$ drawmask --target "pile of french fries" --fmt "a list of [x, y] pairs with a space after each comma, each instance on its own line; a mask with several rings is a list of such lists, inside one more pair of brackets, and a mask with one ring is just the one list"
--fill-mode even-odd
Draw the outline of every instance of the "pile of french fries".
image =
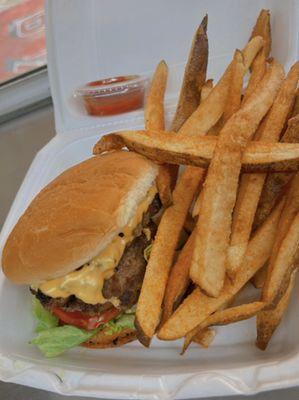
[[[270, 12], [262, 9], [247, 44], [242, 51], [236, 50], [231, 62], [218, 82], [206, 78], [208, 58], [207, 15], [203, 20], [195, 35], [186, 67], [177, 109], [169, 131], [165, 129], [164, 110], [164, 97], [167, 83], [168, 69], [164, 61], [160, 62], [153, 77], [145, 109], [145, 131], [124, 131], [104, 136], [94, 147], [94, 155], [126, 147], [159, 163], [160, 167], [157, 184], [160, 197], [165, 208], [152, 249], [136, 311], [136, 326], [140, 342], [148, 347], [155, 333], [161, 341], [185, 338], [183, 353], [192, 341], [208, 348], [215, 335], [213, 326], [229, 324], [257, 316], [257, 346], [264, 351], [286, 311], [295, 282], [297, 253], [299, 242], [299, 146], [299, 94], [297, 88], [299, 76], [299, 62], [295, 63], [287, 73], [278, 61], [270, 57], [271, 49]], [[256, 301], [234, 306], [236, 299], [248, 283], [258, 288]], [[185, 243], [178, 251], [183, 231], [187, 232]], [[186, 166], [178, 178], [178, 164]]]

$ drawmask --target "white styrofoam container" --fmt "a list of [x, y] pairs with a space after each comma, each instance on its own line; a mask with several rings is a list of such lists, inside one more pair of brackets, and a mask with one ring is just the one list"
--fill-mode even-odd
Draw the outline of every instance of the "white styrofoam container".
[[[210, 46], [209, 77], [219, 78], [235, 49], [244, 47], [260, 8], [271, 9], [273, 34], [273, 55], [288, 68], [298, 57], [299, 0], [150, 0], [71, 0], [47, 1], [48, 64], [56, 121], [56, 136], [36, 156], [16, 197], [1, 233], [0, 245], [2, 249], [9, 232], [34, 195], [46, 184], [66, 168], [90, 156], [93, 145], [102, 134], [125, 128], [135, 129], [143, 127], [143, 112], [139, 111], [108, 118], [88, 117], [72, 100], [72, 93], [80, 84], [97, 78], [129, 73], [150, 73], [162, 57], [172, 67], [166, 102], [168, 121], [173, 113], [185, 62], [193, 33], [206, 12], [209, 16], [208, 34]], [[179, 354], [181, 342], [154, 342], [149, 350], [134, 342], [120, 349], [93, 351], [81, 348], [75, 349], [60, 357], [50, 360], [43, 358], [37, 349], [28, 343], [33, 336], [34, 322], [30, 309], [30, 295], [27, 287], [15, 287], [0, 274], [0, 379], [66, 394], [113, 398], [159, 399], [192, 398], [234, 394], [250, 394], [265, 390], [296, 385], [299, 381], [299, 343], [298, 339], [299, 319], [294, 299], [284, 320], [267, 351], [262, 352], [255, 348], [255, 321], [251, 320], [218, 329], [216, 340], [208, 351], [195, 346], [182, 358]]]

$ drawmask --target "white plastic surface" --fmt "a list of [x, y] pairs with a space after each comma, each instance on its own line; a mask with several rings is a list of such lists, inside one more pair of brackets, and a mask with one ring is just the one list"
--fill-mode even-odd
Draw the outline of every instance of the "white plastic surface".
[[[162, 57], [171, 65], [171, 78], [167, 98], [169, 120], [173, 112], [185, 60], [188, 53], [191, 39], [196, 27], [205, 13], [209, 13], [209, 28], [210, 56], [209, 77], [218, 78], [236, 47], [244, 46], [260, 8], [270, 8], [272, 15], [273, 39], [274, 45], [273, 54], [288, 67], [297, 57], [298, 29], [298, 0], [254, 0], [166, 0], [162, 1], [130, 0], [73, 1], [60, 0], [47, 3], [49, 68], [55, 112], [57, 135], [36, 157], [20, 189], [1, 233], [0, 244], [1, 250], [8, 234], [32, 198], [43, 186], [66, 168], [90, 156], [92, 147], [101, 134], [125, 128], [137, 129], [143, 127], [143, 113], [139, 111], [108, 118], [87, 117], [75, 109], [70, 99], [74, 89], [82, 83], [101, 77], [123, 74], [151, 71]], [[282, 325], [265, 353], [255, 348], [255, 320], [251, 320], [218, 329], [216, 339], [210, 349], [204, 350], [194, 345], [183, 357], [179, 355], [181, 342], [154, 342], [149, 350], [134, 342], [119, 349], [94, 351], [79, 348], [53, 360], [44, 359], [37, 349], [28, 343], [33, 336], [34, 322], [30, 309], [30, 295], [27, 287], [15, 287], [0, 274], [0, 379], [62, 393], [110, 398], [143, 399], [173, 399], [194, 398], [233, 394], [247, 394], [299, 384], [299, 316], [294, 298]]]

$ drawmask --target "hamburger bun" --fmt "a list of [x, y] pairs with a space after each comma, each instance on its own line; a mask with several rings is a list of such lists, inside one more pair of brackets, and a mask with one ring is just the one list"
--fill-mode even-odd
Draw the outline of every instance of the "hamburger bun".
[[9, 236], [3, 251], [2, 262], [3, 271], [9, 279], [18, 284], [33, 284], [63, 276], [83, 265], [100, 253], [128, 223], [133, 216], [138, 206], [154, 183], [159, 168], [150, 161], [136, 153], [124, 151], [117, 151], [93, 157], [68, 169], [46, 186], [35, 198], [21, 217]]

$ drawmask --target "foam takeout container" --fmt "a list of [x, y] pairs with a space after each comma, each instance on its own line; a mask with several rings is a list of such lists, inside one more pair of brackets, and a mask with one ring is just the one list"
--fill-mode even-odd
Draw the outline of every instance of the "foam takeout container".
[[[56, 135], [36, 156], [16, 197], [1, 233], [0, 242], [1, 250], [11, 229], [34, 195], [46, 184], [66, 168], [90, 156], [94, 144], [102, 134], [122, 129], [138, 129], [143, 127], [143, 110], [111, 117], [90, 117], [73, 101], [72, 94], [77, 87], [95, 79], [128, 74], [151, 74], [159, 60], [164, 58], [171, 68], [166, 101], [167, 120], [170, 121], [174, 111], [185, 63], [193, 34], [205, 13], [209, 15], [208, 31], [210, 47], [209, 71], [208, 77], [218, 79], [236, 49], [245, 45], [260, 8], [271, 9], [273, 34], [273, 55], [288, 68], [298, 57], [299, 0], [163, 0], [100, 0], [47, 1], [47, 29], [48, 67], [55, 113]], [[266, 352], [262, 352], [255, 348], [255, 320], [251, 320], [217, 329], [216, 339], [210, 349], [204, 350], [194, 345], [183, 357], [179, 355], [181, 342], [162, 342], [155, 339], [149, 351], [136, 342], [118, 349], [93, 351], [85, 348], [77, 348], [55, 359], [45, 359], [36, 348], [28, 344], [33, 335], [34, 325], [28, 288], [13, 286], [0, 272], [0, 379], [70, 395], [79, 395], [110, 398], [163, 399], [194, 398], [235, 394], [250, 394], [271, 389], [292, 386], [299, 383], [299, 318], [294, 297], [282, 324]]]

